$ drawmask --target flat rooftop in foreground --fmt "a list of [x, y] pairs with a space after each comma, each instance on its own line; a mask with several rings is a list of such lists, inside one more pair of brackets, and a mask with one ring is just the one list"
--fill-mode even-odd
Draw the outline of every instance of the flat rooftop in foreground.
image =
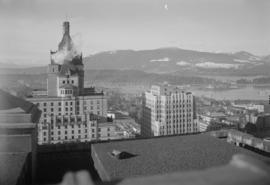
[[[179, 171], [199, 170], [228, 164], [234, 154], [240, 153], [262, 160], [269, 162], [270, 159], [254, 152], [235, 146], [217, 138], [211, 136], [207, 134], [197, 134], [199, 135], [177, 136], [163, 137], [147, 139], [141, 139], [121, 141], [114, 141], [103, 143], [92, 144], [92, 157], [97, 171], [103, 181], [107, 181], [116, 179], [120, 179], [139, 176], [145, 176], [168, 173]], [[131, 156], [125, 159], [117, 159], [110, 154], [114, 150], [128, 152]]]

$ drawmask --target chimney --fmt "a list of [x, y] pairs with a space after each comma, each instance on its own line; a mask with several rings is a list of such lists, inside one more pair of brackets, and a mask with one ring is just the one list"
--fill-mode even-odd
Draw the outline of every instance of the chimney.
[[67, 34], [68, 35], [69, 35], [69, 31], [70, 25], [68, 21], [65, 21], [63, 24], [63, 35]]

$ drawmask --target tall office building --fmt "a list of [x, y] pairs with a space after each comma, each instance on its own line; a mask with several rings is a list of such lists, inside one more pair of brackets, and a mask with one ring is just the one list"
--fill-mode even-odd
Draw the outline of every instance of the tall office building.
[[[101, 124], [103, 129], [98, 129], [96, 125], [98, 123], [92, 119], [93, 115], [97, 115], [103, 123], [107, 120], [100, 117], [107, 117], [107, 100], [103, 92], [97, 92], [94, 87], [84, 88], [84, 67], [82, 59], [82, 53], [78, 52], [70, 36], [70, 26], [69, 22], [63, 22], [63, 37], [58, 46], [58, 51], [51, 51], [51, 63], [48, 65], [47, 90], [34, 90], [31, 97], [27, 99], [27, 100], [37, 104], [42, 112], [41, 118], [38, 127], [38, 144], [80, 141], [89, 141], [93, 139], [97, 139], [106, 134], [110, 140], [114, 136], [112, 132], [111, 124]], [[97, 129], [105, 132], [107, 133], [97, 133]]]
[[194, 97], [191, 92], [186, 92], [182, 90], [176, 86], [165, 84], [160, 85], [153, 85], [150, 90], [144, 93], [143, 110], [143, 116], [141, 126], [141, 132], [143, 137], [160, 136], [166, 135], [181, 134], [194, 133], [198, 132], [198, 128], [196, 120], [195, 105]]

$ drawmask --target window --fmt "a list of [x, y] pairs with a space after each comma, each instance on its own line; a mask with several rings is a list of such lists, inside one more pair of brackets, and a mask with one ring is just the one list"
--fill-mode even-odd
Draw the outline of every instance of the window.
[[98, 132], [101, 132], [101, 128], [98, 128]]
[[58, 102], [58, 105], [61, 106], [61, 102]]
[[65, 136], [65, 140], [69, 139], [67, 137], [67, 136]]
[[58, 131], [58, 135], [61, 135], [61, 131]]
[[110, 131], [110, 128], [107, 128], [107, 131]]
[[45, 102], [42, 104], [45, 106], [48, 104]]
[[95, 129], [92, 129], [92, 132], [95, 132]]
[[46, 132], [43, 132], [43, 135], [46, 136]]
[[63, 84], [65, 84], [65, 81], [63, 81]]
[[42, 110], [45, 112], [48, 110], [45, 108]]
[[55, 111], [53, 110], [55, 109], [51, 108], [51, 112]]
[[54, 106], [54, 104], [55, 103], [51, 102], [51, 106]]
[[65, 131], [65, 134], [67, 134], [67, 131]]
[[79, 135], [81, 132], [81, 130], [78, 130]]
[[61, 110], [61, 108], [58, 108], [59, 113]]
[[73, 139], [74, 139], [74, 136], [70, 137]]
[[72, 130], [72, 134], [74, 134], [74, 130]]

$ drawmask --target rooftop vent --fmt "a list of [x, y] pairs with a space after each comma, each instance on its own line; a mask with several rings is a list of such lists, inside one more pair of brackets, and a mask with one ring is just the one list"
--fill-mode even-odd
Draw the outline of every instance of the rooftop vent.
[[138, 156], [124, 151], [114, 150], [110, 153], [111, 156], [117, 159], [121, 160], [122, 159], [126, 159], [131, 158], [136, 156]]

